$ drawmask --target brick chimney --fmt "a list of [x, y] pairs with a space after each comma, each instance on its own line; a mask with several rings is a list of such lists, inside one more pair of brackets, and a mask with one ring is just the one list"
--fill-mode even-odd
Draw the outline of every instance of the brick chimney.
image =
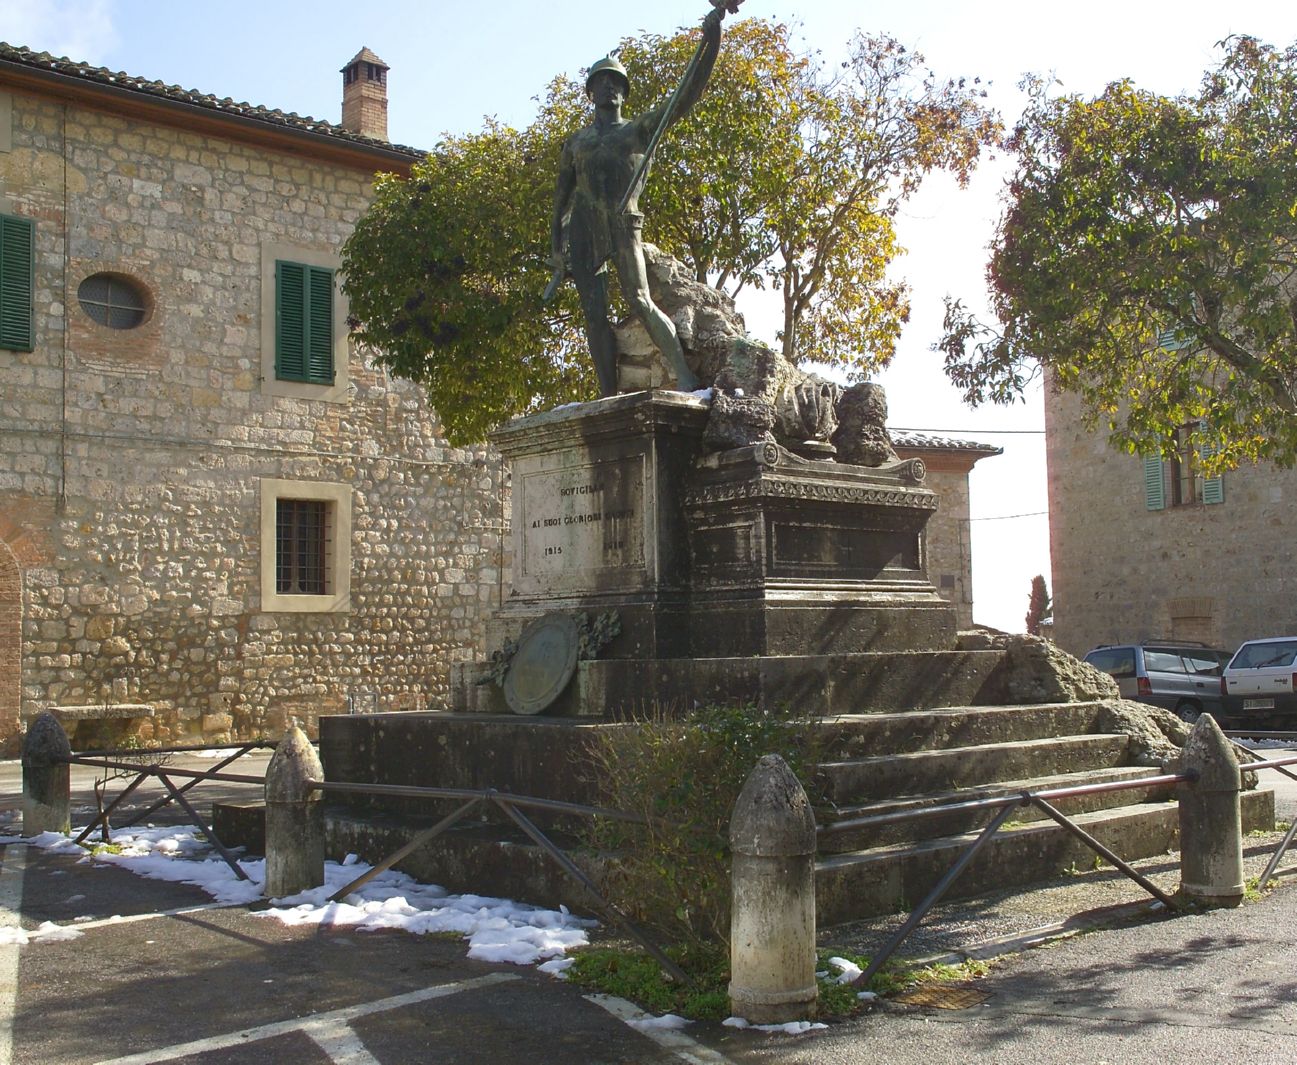
[[343, 69], [343, 94], [341, 126], [354, 132], [383, 141], [387, 141], [387, 72], [389, 68], [381, 59], [365, 46]]

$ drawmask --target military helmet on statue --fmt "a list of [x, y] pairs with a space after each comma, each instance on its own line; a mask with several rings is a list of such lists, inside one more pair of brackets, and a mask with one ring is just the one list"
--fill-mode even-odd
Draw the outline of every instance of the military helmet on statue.
[[595, 62], [589, 69], [585, 85], [587, 96], [590, 92], [591, 83], [597, 74], [607, 71], [617, 76], [621, 81], [624, 95], [628, 98], [630, 94], [630, 82], [624, 66], [616, 57], [609, 55]]

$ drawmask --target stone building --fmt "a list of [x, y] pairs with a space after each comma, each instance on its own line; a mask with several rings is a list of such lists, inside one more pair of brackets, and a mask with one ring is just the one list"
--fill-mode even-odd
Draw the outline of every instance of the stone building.
[[929, 578], [941, 596], [955, 607], [958, 627], [964, 630], [973, 626], [973, 611], [969, 476], [976, 461], [1003, 453], [1001, 448], [972, 441], [940, 437], [905, 431], [892, 431], [893, 446], [900, 458], [922, 458], [927, 468], [927, 485], [939, 495], [939, 507], [927, 526], [927, 565]]
[[1218, 478], [1203, 478], [1186, 446], [1175, 461], [1124, 454], [1111, 448], [1104, 433], [1086, 429], [1075, 395], [1046, 393], [1046, 429], [1055, 640], [1065, 650], [1079, 655], [1099, 644], [1163, 637], [1194, 640], [1232, 651], [1245, 639], [1297, 632], [1297, 584], [1288, 529], [1297, 505], [1297, 472], [1266, 465], [1243, 466]]
[[61, 707], [80, 744], [132, 736], [175, 742], [279, 734], [290, 715], [311, 726], [318, 714], [436, 705], [446, 691], [449, 661], [481, 642], [480, 617], [500, 593], [503, 497], [500, 461], [489, 449], [450, 449], [417, 387], [390, 379], [349, 343], [346, 302], [337, 272], [340, 247], [369, 201], [374, 171], [406, 172], [419, 153], [386, 142], [386, 65], [364, 50], [344, 68], [344, 127], [218, 98], [0, 45], [0, 743], [11, 749], [26, 719], [50, 706]]

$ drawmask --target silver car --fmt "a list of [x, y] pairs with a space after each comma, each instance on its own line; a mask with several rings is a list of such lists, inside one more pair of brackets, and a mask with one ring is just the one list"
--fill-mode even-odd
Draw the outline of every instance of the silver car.
[[1122, 697], [1156, 705], [1172, 711], [1186, 721], [1194, 722], [1203, 711], [1220, 717], [1222, 711], [1221, 676], [1222, 667], [1230, 658], [1230, 652], [1184, 641], [1148, 642], [1101, 646], [1089, 652], [1084, 659], [1087, 663], [1107, 673], [1117, 681]]

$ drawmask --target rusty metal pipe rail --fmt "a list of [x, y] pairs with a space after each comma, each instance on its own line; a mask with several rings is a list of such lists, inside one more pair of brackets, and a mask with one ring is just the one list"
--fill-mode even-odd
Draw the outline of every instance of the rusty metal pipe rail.
[[644, 824], [647, 820], [640, 815], [563, 801], [515, 794], [491, 788], [479, 789], [429, 787], [408, 785], [384, 785], [353, 782], [309, 781], [306, 786], [322, 791], [420, 799], [501, 800], [514, 805], [584, 816], [595, 816], [632, 823]]
[[279, 741], [244, 741], [218, 745], [182, 745], [166, 747], [144, 747], [92, 750], [76, 752], [73, 757], [150, 756], [165, 754], [171, 754], [242, 750], [246, 752], [256, 749], [276, 749]]
[[158, 766], [140, 763], [119, 762], [114, 760], [85, 757], [74, 754], [65, 761], [72, 764], [126, 771], [144, 775], [177, 777], [197, 780], [260, 785], [264, 785], [265, 780], [264, 776], [224, 773], [211, 773], [162, 765]]
[[1297, 740], [1297, 731], [1238, 730], [1225, 730], [1224, 734], [1229, 738], [1292, 739]]
[[1025, 794], [1047, 801], [1130, 790], [1191, 781], [1196, 777], [1186, 774], [1165, 774], [1127, 781], [1049, 789], [1029, 793], [1015, 792], [1007, 795], [920, 807], [908, 810], [840, 821], [817, 827], [817, 832], [825, 835], [854, 829], [908, 821], [954, 812], [984, 809], [989, 810], [1023, 805]]

